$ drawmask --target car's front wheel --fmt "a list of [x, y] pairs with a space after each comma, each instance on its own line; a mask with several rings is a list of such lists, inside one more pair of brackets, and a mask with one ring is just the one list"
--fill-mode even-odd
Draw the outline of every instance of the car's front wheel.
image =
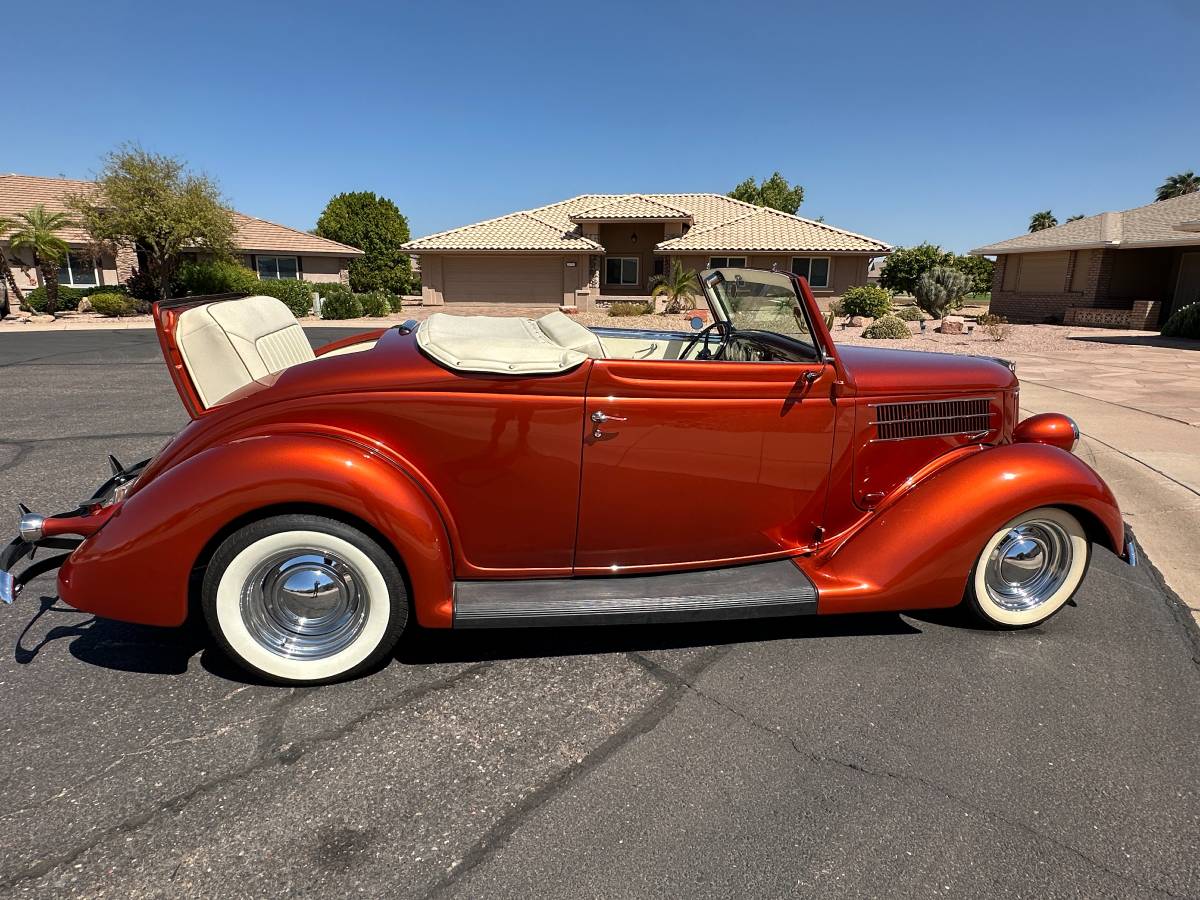
[[205, 618], [218, 644], [237, 664], [262, 677], [281, 683], [312, 685], [348, 678], [376, 664], [394, 647], [408, 620], [408, 602], [403, 579], [395, 562], [372, 537], [342, 522], [317, 515], [281, 515], [253, 522], [233, 533], [218, 548], [205, 571], [201, 599]]
[[1091, 547], [1084, 528], [1074, 515], [1057, 507], [1044, 507], [1028, 511], [1014, 518], [998, 530], [984, 546], [969, 579], [967, 591], [968, 606], [976, 616], [994, 627], [1019, 628], [1036, 625], [1058, 612], [1076, 592], [1087, 570]]

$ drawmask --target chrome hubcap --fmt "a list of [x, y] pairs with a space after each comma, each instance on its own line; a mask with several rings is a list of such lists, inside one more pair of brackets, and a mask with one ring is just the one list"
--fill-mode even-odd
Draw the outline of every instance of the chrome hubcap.
[[330, 552], [311, 548], [301, 548], [279, 552], [256, 567], [244, 586], [241, 597], [241, 615], [246, 628], [258, 643], [276, 655], [292, 659], [321, 659], [334, 655], [349, 646], [361, 635], [367, 619], [368, 601], [363, 576], [354, 566]]
[[1059, 524], [1047, 520], [1033, 520], [1014, 527], [1007, 532], [988, 557], [985, 576], [986, 587], [991, 600], [1004, 609], [1016, 612], [1030, 610], [1048, 601], [1064, 584], [1071, 568], [1072, 548], [1069, 536]]

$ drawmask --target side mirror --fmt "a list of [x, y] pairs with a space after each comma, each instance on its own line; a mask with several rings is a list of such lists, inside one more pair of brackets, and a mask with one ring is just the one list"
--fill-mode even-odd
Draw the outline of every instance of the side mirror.
[[699, 331], [703, 329], [704, 325], [704, 320], [699, 316], [693, 316], [690, 320], [690, 324], [693, 330]]

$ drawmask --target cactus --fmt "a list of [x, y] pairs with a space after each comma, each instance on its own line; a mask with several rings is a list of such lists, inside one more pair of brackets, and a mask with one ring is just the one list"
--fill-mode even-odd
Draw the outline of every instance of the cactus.
[[933, 267], [918, 278], [914, 292], [918, 307], [930, 315], [939, 319], [964, 305], [964, 298], [971, 291], [972, 279], [966, 274], [951, 267]]

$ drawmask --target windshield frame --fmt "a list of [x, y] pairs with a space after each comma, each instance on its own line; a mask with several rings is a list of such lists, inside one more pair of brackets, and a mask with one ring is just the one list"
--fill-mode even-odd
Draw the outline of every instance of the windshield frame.
[[[732, 281], [735, 273], [745, 273], [761, 283], [775, 283], [780, 287], [788, 287], [796, 301], [793, 313], [798, 309], [802, 317], [802, 321], [812, 339], [811, 346], [820, 362], [834, 362], [837, 358], [823, 318], [819, 319], [819, 326], [813, 315], [816, 304], [804, 281], [793, 274], [746, 267], [705, 268], [696, 274], [715, 321], [719, 321], [728, 333], [736, 333], [737, 329], [728, 310], [722, 303], [713, 287], [723, 281]], [[803, 345], [809, 343], [793, 335], [764, 329], [756, 329]]]

